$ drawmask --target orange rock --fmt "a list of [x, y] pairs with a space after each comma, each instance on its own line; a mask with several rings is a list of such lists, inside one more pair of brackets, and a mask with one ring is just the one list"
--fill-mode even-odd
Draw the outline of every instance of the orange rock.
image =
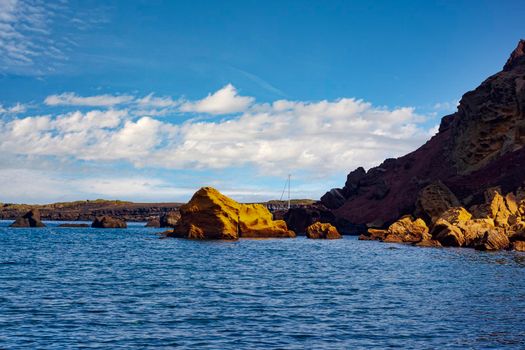
[[512, 243], [510, 247], [511, 247], [512, 250], [521, 252], [525, 252], [525, 241], [516, 241]]
[[405, 216], [400, 219], [389, 226], [388, 230], [389, 236], [391, 235], [396, 236], [400, 238], [402, 242], [418, 242], [424, 240], [430, 239], [429, 230], [426, 224], [423, 220], [418, 218], [414, 220], [409, 216]]
[[367, 234], [363, 234], [359, 236], [359, 240], [383, 240], [389, 232], [387, 230], [370, 228], [367, 230]]
[[502, 229], [494, 229], [485, 232], [482, 238], [477, 242], [474, 247], [478, 250], [497, 250], [506, 249], [510, 246], [510, 241]]
[[286, 223], [281, 220], [273, 220], [272, 215], [265, 206], [258, 204], [241, 204], [223, 195], [215, 189], [210, 187], [203, 187], [197, 191], [189, 202], [180, 208], [181, 217], [175, 226], [172, 236], [194, 239], [214, 239], [235, 240], [241, 237], [248, 238], [284, 238], [295, 237], [295, 233], [287, 228]]
[[328, 223], [323, 223], [317, 222], [307, 227], [306, 232], [306, 237], [312, 239], [338, 239], [342, 238], [342, 237], [335, 227]]

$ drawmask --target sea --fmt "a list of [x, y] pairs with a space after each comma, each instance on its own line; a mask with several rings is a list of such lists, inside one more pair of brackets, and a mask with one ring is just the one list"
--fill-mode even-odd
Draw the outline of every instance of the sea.
[[280, 239], [225, 241], [195, 241], [162, 237], [158, 233], [163, 229], [145, 228], [143, 223], [130, 223], [126, 229], [59, 228], [57, 222], [46, 222], [47, 228], [8, 228], [9, 221], [0, 221], [0, 349], [172, 349], [448, 349], [525, 349], [525, 253], [503, 251], [492, 253], [450, 248], [421, 248], [408, 245], [361, 241], [351, 235], [339, 240]]

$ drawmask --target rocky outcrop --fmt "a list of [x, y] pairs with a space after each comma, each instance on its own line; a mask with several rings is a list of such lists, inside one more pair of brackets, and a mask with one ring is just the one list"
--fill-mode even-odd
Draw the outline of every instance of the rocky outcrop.
[[299, 208], [291, 208], [284, 214], [283, 218], [286, 223], [288, 228], [292, 230], [298, 234], [305, 234], [307, 227], [311, 225], [316, 222], [324, 222], [333, 224], [335, 222], [335, 218], [331, 211], [329, 210], [321, 204], [316, 204], [312, 205]]
[[180, 219], [181, 215], [179, 211], [170, 211], [160, 216], [160, 218], [159, 223], [160, 227], [175, 227], [177, 223]]
[[[322, 197], [323, 204], [332, 209], [335, 216], [338, 229], [344, 232], [341, 225], [350, 228], [380, 222], [386, 227], [404, 214], [412, 214], [430, 223], [447, 206], [470, 206], [483, 203], [485, 199], [483, 193], [491, 187], [499, 186], [504, 193], [513, 192], [525, 181], [525, 102], [525, 66], [524, 41], [521, 41], [505, 65], [504, 70], [490, 77], [474, 90], [465, 94], [460, 101], [457, 112], [443, 118], [438, 133], [416, 151], [396, 159], [387, 159], [380, 165], [365, 172], [361, 167], [351, 172], [343, 188], [332, 190]], [[436, 207], [430, 207], [424, 202], [428, 200]]]
[[19, 228], [36, 227], [45, 227], [46, 225], [42, 223], [40, 217], [40, 212], [36, 209], [34, 209], [29, 211], [20, 217], [16, 219], [16, 221], [9, 226], [12, 227]]
[[438, 217], [450, 208], [460, 206], [460, 202], [447, 186], [438, 180], [430, 184], [422, 189], [419, 194], [416, 201], [416, 207], [415, 216], [423, 218], [428, 223], [434, 222]]
[[295, 237], [295, 233], [287, 228], [286, 223], [281, 220], [273, 220], [272, 215], [265, 206], [258, 204], [241, 204], [225, 196], [215, 189], [210, 187], [203, 187], [195, 193], [189, 202], [180, 208], [181, 217], [170, 236], [193, 239], [211, 239], [234, 240], [241, 238], [286, 238]]
[[389, 226], [387, 230], [375, 229], [369, 229], [367, 234], [360, 235], [359, 240], [377, 240], [389, 243], [416, 243], [431, 240], [428, 227], [422, 219], [415, 219], [410, 216], [405, 216], [400, 219]]
[[317, 222], [307, 227], [306, 232], [306, 237], [310, 239], [338, 239], [342, 238], [342, 237], [335, 227], [328, 223]]
[[113, 217], [109, 216], [102, 216], [95, 218], [95, 219], [91, 225], [91, 227], [96, 228], [127, 228], [127, 225], [125, 221], [118, 218]]

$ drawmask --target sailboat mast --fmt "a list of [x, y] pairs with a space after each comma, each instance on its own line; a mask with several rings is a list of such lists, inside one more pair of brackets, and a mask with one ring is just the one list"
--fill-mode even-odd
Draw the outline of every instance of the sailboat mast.
[[291, 174], [288, 174], [288, 209], [290, 209], [291, 205], [290, 189], [291, 183]]

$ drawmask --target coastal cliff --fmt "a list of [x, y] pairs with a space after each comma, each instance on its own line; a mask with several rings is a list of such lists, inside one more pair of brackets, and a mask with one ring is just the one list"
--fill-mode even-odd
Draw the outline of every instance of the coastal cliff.
[[387, 159], [382, 164], [366, 171], [361, 167], [349, 173], [344, 187], [330, 190], [321, 198], [321, 202], [333, 212], [339, 230], [345, 233], [360, 233], [371, 227], [386, 227], [403, 215], [417, 213], [419, 200], [423, 189], [438, 182], [445, 192], [450, 192], [458, 202], [453, 204], [468, 207], [484, 202], [484, 194], [488, 188], [499, 187], [503, 193], [515, 192], [525, 181], [525, 96], [525, 41], [521, 40], [500, 72], [486, 79], [478, 88], [463, 95], [456, 113], [443, 117], [437, 134], [417, 150], [397, 159]]

